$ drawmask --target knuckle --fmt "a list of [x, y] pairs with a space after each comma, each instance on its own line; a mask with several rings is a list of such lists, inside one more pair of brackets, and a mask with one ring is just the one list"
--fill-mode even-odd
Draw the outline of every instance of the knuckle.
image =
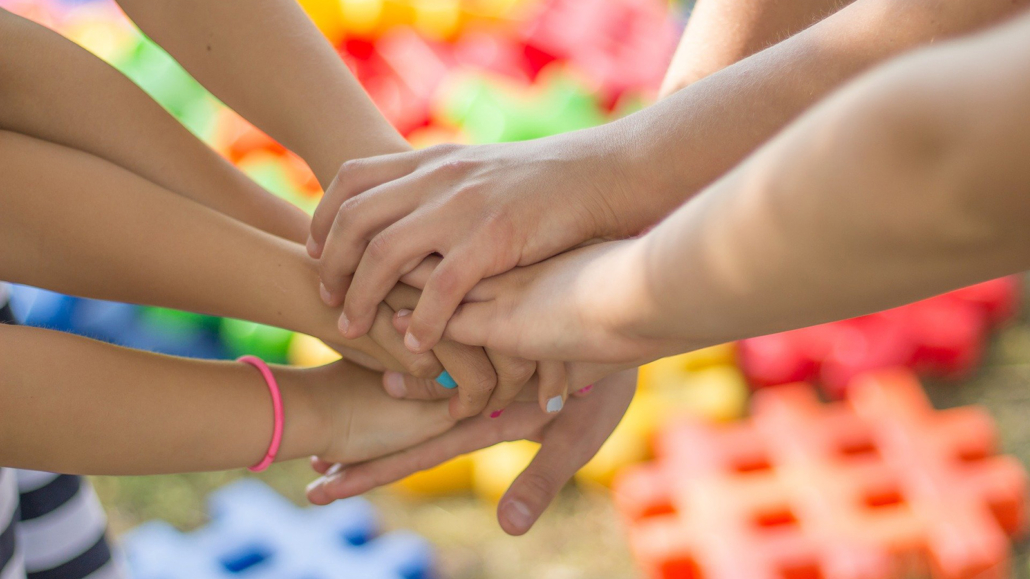
[[441, 295], [450, 297], [461, 290], [462, 279], [456, 267], [440, 267], [437, 271], [436, 279], [434, 281], [435, 290]]
[[549, 502], [550, 498], [560, 490], [561, 484], [557, 481], [553, 475], [537, 470], [526, 470], [519, 479], [519, 485], [526, 489], [527, 493], [531, 496], [537, 499], [544, 499], [544, 502]]
[[427, 380], [434, 379], [440, 374], [439, 364], [432, 357], [423, 355], [415, 358], [409, 365], [409, 371], [411, 375], [421, 379]]
[[364, 161], [360, 159], [352, 159], [341, 164], [337, 172], [337, 177], [342, 183], [345, 179], [350, 178], [364, 167]]
[[391, 254], [391, 236], [384, 230], [370, 240], [367, 249], [368, 257], [375, 262], [388, 262]]
[[534, 363], [526, 361], [520, 361], [511, 365], [511, 367], [508, 371], [508, 382], [514, 385], [520, 387], [529, 381], [535, 372], [536, 368]]

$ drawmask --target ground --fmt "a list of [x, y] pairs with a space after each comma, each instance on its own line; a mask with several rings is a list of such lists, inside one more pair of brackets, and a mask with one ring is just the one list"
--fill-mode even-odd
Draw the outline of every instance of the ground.
[[[497, 525], [493, 506], [471, 498], [455, 498], [426, 502], [411, 501], [390, 492], [374, 492], [369, 498], [379, 506], [389, 527], [409, 527], [431, 539], [441, 551], [441, 575], [449, 579], [510, 579], [531, 577], [535, 579], [624, 579], [637, 576], [626, 546], [622, 527], [603, 489], [569, 487], [530, 533], [522, 538], [507, 537]], [[1030, 463], [1030, 315], [1025, 311], [1021, 318], [1003, 329], [994, 339], [982, 369], [976, 376], [960, 383], [926, 383], [927, 389], [937, 408], [982, 403], [997, 419], [1004, 451], [1018, 457], [1026, 466]], [[115, 535], [153, 517], [164, 519], [186, 530], [205, 522], [204, 498], [209, 491], [245, 474], [236, 472], [145, 477], [97, 477], [93, 479], [109, 514]], [[277, 465], [259, 477], [292, 499], [302, 504], [304, 485], [315, 476], [302, 460], [291, 464]], [[1030, 579], [1030, 542], [1024, 541], [1015, 546], [1014, 578]]]

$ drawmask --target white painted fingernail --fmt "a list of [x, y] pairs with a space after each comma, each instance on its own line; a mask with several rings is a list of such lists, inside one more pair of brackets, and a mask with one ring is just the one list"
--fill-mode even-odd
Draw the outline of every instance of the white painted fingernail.
[[561, 396], [556, 396], [548, 399], [546, 406], [546, 411], [549, 413], [556, 413], [560, 411], [563, 407], [563, 400]]

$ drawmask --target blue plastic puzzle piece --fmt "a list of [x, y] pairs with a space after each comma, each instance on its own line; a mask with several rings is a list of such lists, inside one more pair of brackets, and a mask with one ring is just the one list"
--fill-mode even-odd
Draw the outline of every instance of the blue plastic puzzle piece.
[[123, 544], [133, 579], [431, 579], [433, 575], [433, 550], [426, 540], [410, 532], [394, 532], [380, 535], [376, 512], [371, 504], [359, 498], [338, 501], [326, 507], [299, 508], [256, 480], [243, 480], [213, 493], [209, 500], [211, 521], [207, 526], [190, 533], [181, 533], [161, 522], [144, 524], [124, 537]]
[[20, 285], [10, 285], [10, 304], [14, 317], [20, 324], [63, 331], [71, 331], [73, 312], [79, 299], [46, 290]]

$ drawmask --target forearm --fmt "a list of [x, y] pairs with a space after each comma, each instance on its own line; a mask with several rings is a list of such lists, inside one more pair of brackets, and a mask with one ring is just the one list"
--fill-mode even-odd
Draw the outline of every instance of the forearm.
[[[217, 470], [249, 466], [261, 459], [271, 440], [273, 422], [271, 397], [257, 369], [238, 363], [189, 360], [129, 350], [65, 334], [37, 329], [0, 326], [0, 389], [4, 402], [0, 407], [0, 465], [70, 473], [124, 475]], [[327, 441], [325, 411], [317, 406], [315, 388], [298, 383], [296, 370], [276, 370], [287, 418], [279, 458], [285, 460], [324, 452]]]
[[850, 5], [793, 37], [708, 77], [645, 110], [599, 129], [613, 144], [612, 153], [636, 182], [648, 187], [649, 204], [623, 199], [625, 222], [643, 230], [723, 174], [831, 90], [875, 64], [913, 47], [974, 30], [1008, 16], [1029, 3], [1025, 0], [857, 0]]
[[310, 221], [302, 211], [264, 190], [201, 142], [129, 80], [95, 56], [42, 26], [0, 10], [0, 34], [4, 39], [5, 50], [0, 55], [0, 129], [17, 132], [84, 151], [118, 165], [170, 190], [243, 222], [281, 237], [303, 243], [307, 236]]
[[345, 160], [406, 150], [407, 146], [402, 137], [383, 118], [337, 54], [294, 0], [231, 0], [216, 2], [193, 0], [157, 2], [150, 0], [119, 0], [119, 4], [142, 30], [175, 57], [193, 76], [221, 100], [307, 161], [325, 187]]
[[369, 339], [343, 340], [335, 326], [340, 310], [325, 306], [319, 298], [316, 266], [299, 245], [267, 234], [170, 192], [88, 154], [11, 133], [0, 133], [0, 173], [3, 177], [0, 245], [9, 249], [0, 253], [0, 278], [75, 295], [176, 308], [245, 319], [295, 330], [361, 350], [385, 362], [393, 359]]
[[662, 85], [661, 94], [666, 96], [791, 36], [846, 5], [849, 0], [700, 0], [694, 5], [685, 31]]
[[1030, 39], [1030, 19], [998, 31], [906, 58], [864, 77], [810, 113], [725, 178], [685, 205], [644, 239], [648, 268], [642, 276], [658, 299], [640, 334], [655, 337], [678, 332], [679, 348], [691, 348], [878, 311], [980, 281], [1030, 268], [1030, 214], [1024, 192], [1030, 179], [1024, 152], [1030, 149]]

